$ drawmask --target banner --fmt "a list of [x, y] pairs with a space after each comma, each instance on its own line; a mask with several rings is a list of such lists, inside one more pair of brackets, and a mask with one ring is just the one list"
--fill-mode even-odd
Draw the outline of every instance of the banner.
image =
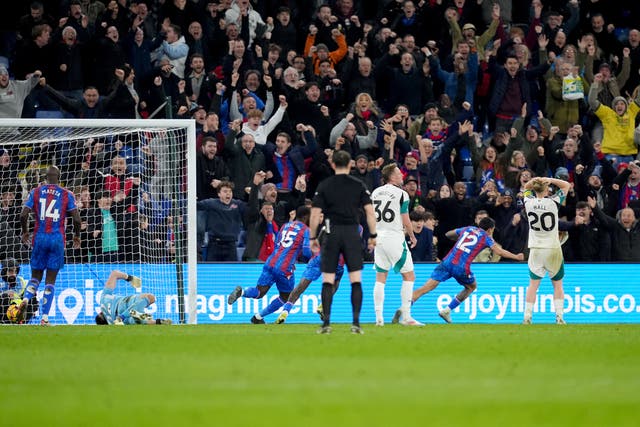
[[[102, 290], [111, 270], [115, 268], [142, 277], [142, 292], [150, 292], [156, 296], [156, 303], [147, 311], [155, 317], [178, 320], [178, 302], [174, 265], [134, 265], [112, 264], [81, 265], [67, 264], [59, 274], [54, 302], [50, 315], [50, 321], [55, 324], [94, 324], [94, 317], [99, 311], [99, 302]], [[640, 282], [637, 264], [566, 264], [564, 281], [565, 299], [565, 320], [569, 323], [640, 323]], [[478, 283], [478, 289], [451, 314], [454, 323], [522, 323], [526, 288], [529, 280], [527, 264], [500, 263], [496, 264], [474, 264], [472, 268]], [[240, 298], [234, 305], [227, 305], [227, 296], [235, 286], [254, 286], [262, 270], [262, 264], [198, 264], [197, 320], [199, 324], [224, 323], [248, 323], [252, 315], [258, 312], [279, 294], [274, 286], [262, 300]], [[424, 323], [443, 323], [438, 314], [463, 287], [451, 279], [417, 301], [412, 308], [413, 317]], [[287, 323], [320, 323], [315, 310], [321, 301], [321, 279], [317, 279], [301, 297], [287, 319]], [[534, 323], [551, 323], [555, 321], [553, 302], [553, 288], [547, 276], [541, 283], [533, 317]], [[346, 274], [333, 301], [332, 323], [351, 323], [350, 285]], [[373, 292], [375, 272], [369, 263], [363, 271], [362, 283], [364, 298], [361, 316], [362, 323], [374, 323]], [[385, 291], [384, 317], [388, 323], [399, 306], [401, 276], [390, 272]], [[427, 280], [436, 264], [416, 264], [416, 288]], [[125, 282], [119, 281], [115, 293], [122, 296], [136, 292]], [[305, 265], [297, 265], [296, 281], [302, 276]], [[22, 277], [29, 278], [29, 265], [22, 267]], [[274, 323], [278, 313], [266, 317], [267, 323]], [[185, 295], [187, 282], [185, 277]]]

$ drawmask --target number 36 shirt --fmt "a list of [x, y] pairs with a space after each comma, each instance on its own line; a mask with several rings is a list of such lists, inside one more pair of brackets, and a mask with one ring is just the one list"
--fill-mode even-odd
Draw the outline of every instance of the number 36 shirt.
[[558, 231], [558, 204], [562, 204], [565, 198], [564, 194], [561, 190], [550, 197], [538, 198], [530, 191], [525, 192], [524, 204], [527, 215], [527, 220], [529, 224], [528, 248], [544, 248], [548, 249], [561, 247]]

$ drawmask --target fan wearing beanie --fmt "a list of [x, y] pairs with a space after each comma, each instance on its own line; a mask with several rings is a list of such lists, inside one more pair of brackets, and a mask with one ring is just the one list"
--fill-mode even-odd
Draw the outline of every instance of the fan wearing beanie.
[[637, 147], [634, 142], [635, 118], [640, 110], [640, 94], [630, 104], [624, 97], [618, 96], [614, 97], [610, 107], [601, 103], [597, 98], [604, 85], [603, 74], [599, 73], [594, 76], [594, 82], [590, 89], [589, 96], [589, 105], [603, 124], [602, 151], [609, 160], [615, 162], [614, 167], [620, 162], [629, 162], [637, 155], [638, 151]]

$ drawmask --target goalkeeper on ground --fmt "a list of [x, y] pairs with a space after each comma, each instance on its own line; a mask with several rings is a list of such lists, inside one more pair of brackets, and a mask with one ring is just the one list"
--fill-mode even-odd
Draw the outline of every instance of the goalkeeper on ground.
[[147, 325], [158, 324], [172, 324], [171, 320], [167, 319], [158, 319], [154, 320], [151, 315], [145, 313], [144, 309], [155, 302], [155, 296], [150, 293], [144, 293], [125, 296], [116, 296], [114, 292], [118, 279], [126, 280], [135, 288], [140, 288], [141, 284], [141, 279], [135, 276], [132, 276], [117, 270], [113, 270], [110, 275], [104, 287], [100, 301], [100, 312], [95, 319], [97, 325], [120, 325], [143, 324]]

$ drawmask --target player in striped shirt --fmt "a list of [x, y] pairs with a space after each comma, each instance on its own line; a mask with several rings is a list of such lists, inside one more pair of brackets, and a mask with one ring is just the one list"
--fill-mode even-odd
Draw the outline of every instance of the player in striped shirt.
[[[275, 323], [280, 324], [285, 322], [293, 306], [299, 298], [306, 290], [312, 282], [316, 281], [322, 275], [321, 268], [321, 254], [319, 253], [314, 255], [308, 262], [304, 272], [300, 281], [291, 293]], [[341, 279], [344, 273], [344, 257], [340, 255], [337, 266], [335, 279], [334, 294], [337, 290]], [[316, 311], [322, 320], [324, 320], [323, 306], [320, 302]], [[325, 226], [323, 226], [317, 238], [322, 241], [326, 231]], [[362, 228], [360, 225], [360, 234], [362, 234]]]
[[240, 297], [259, 299], [263, 297], [275, 282], [280, 295], [265, 308], [251, 318], [251, 322], [255, 324], [265, 324], [264, 317], [276, 311], [285, 304], [294, 288], [295, 284], [294, 270], [298, 257], [302, 254], [309, 259], [312, 254], [310, 249], [309, 232], [308, 226], [310, 213], [310, 207], [302, 206], [296, 210], [296, 219], [283, 225], [276, 238], [276, 248], [266, 261], [256, 286], [243, 288], [239, 285], [228, 295], [228, 304], [232, 304]]
[[[81, 218], [72, 192], [59, 186], [60, 170], [55, 166], [49, 166], [46, 176], [47, 182], [31, 191], [20, 215], [20, 220], [22, 231], [22, 241], [25, 245], [32, 246], [31, 265], [32, 275], [25, 290], [18, 317], [20, 319], [29, 300], [36, 295], [45, 270], [46, 270], [45, 287], [41, 307], [41, 325], [45, 326], [49, 324], [48, 317], [55, 291], [54, 287], [58, 272], [64, 265], [65, 229], [67, 215], [72, 217], [74, 229], [73, 245], [76, 249], [80, 247], [80, 236]], [[31, 241], [28, 229], [29, 216], [32, 212], [35, 220], [33, 239]]]
[[484, 248], [489, 247], [496, 255], [520, 261], [524, 260], [524, 255], [520, 253], [516, 255], [504, 249], [493, 240], [492, 236], [495, 229], [495, 221], [487, 216], [481, 220], [478, 227], [470, 226], [448, 231], [445, 236], [452, 240], [457, 240], [454, 246], [443, 260], [434, 270], [429, 280], [421, 287], [413, 291], [413, 302], [415, 303], [420, 297], [436, 288], [440, 282], [445, 281], [452, 277], [465, 288], [439, 314], [447, 323], [451, 323], [451, 311], [460, 305], [477, 287], [477, 282], [471, 270], [471, 264], [473, 260]]

